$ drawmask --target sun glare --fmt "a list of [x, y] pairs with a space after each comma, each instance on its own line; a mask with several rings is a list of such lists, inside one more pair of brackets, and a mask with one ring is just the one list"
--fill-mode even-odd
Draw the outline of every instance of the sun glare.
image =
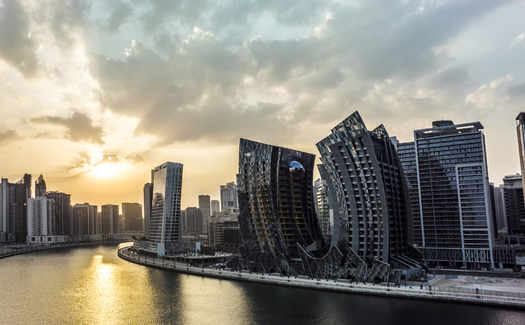
[[112, 164], [107, 163], [103, 163], [94, 167], [91, 173], [96, 177], [103, 178], [108, 178], [114, 176], [117, 172], [117, 167]]

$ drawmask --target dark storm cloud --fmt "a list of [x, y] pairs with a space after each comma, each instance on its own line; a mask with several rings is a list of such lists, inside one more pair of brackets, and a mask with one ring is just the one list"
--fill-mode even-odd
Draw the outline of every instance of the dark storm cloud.
[[22, 139], [15, 130], [7, 130], [9, 131], [1, 132], [0, 133], [0, 145], [6, 145], [8, 144]]
[[35, 123], [58, 125], [66, 128], [66, 137], [72, 141], [77, 142], [83, 141], [101, 145], [104, 144], [102, 137], [104, 133], [101, 127], [93, 126], [93, 122], [91, 118], [79, 112], [74, 112], [72, 116], [68, 118], [57, 117], [53, 116], [46, 116], [34, 118], [30, 118], [29, 121]]
[[36, 53], [37, 45], [31, 37], [31, 31], [29, 18], [21, 3], [17, 0], [4, 0], [0, 5], [0, 59], [17, 69], [25, 78], [32, 78], [36, 76], [39, 70], [40, 65]]

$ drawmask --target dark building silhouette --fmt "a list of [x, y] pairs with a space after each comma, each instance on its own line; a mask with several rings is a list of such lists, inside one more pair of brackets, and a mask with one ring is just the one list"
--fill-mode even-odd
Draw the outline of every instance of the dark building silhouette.
[[35, 197], [46, 197], [46, 183], [44, 179], [42, 174], [41, 173], [36, 182], [35, 183]]
[[525, 235], [525, 201], [523, 197], [522, 177], [518, 173], [517, 175], [513, 175], [505, 176], [503, 180], [503, 189], [505, 213], [507, 224], [507, 232], [511, 235]]
[[56, 191], [51, 191], [46, 193], [46, 198], [55, 200], [55, 211], [54, 215], [55, 221], [55, 233], [59, 235], [70, 235], [74, 234], [72, 210], [70, 195], [68, 194]]
[[143, 231], [142, 207], [139, 203], [122, 203], [122, 214], [124, 221], [124, 231]]
[[107, 234], [111, 234], [120, 233], [119, 224], [119, 205], [106, 204], [101, 206], [101, 227], [98, 233]]
[[305, 270], [300, 258], [300, 249], [307, 249], [313, 250], [323, 246], [323, 239], [315, 214], [313, 200], [313, 170], [315, 155], [286, 148], [261, 143], [240, 138], [239, 157], [239, 171], [237, 183], [237, 189], [240, 214], [238, 220], [241, 232], [241, 261], [243, 266], [253, 271], [262, 272], [280, 272], [286, 274], [304, 274]]
[[415, 259], [419, 253], [410, 245], [412, 241], [412, 221], [406, 180], [396, 150], [396, 141], [389, 136], [382, 124], [371, 131], [367, 129], [359, 113], [355, 112], [332, 129], [332, 134], [319, 142], [317, 146], [321, 154], [320, 158], [323, 164], [319, 166], [321, 177], [327, 183], [328, 197], [332, 205], [336, 230], [332, 237], [332, 243], [349, 256], [358, 255], [355, 259], [371, 268], [383, 266], [382, 271], [374, 275], [383, 279], [389, 277], [389, 267], [402, 268], [412, 268], [419, 265]]
[[31, 197], [31, 174], [24, 174], [21, 180], [16, 183], [9, 183], [7, 179], [3, 178], [1, 182], [0, 191], [0, 232], [10, 234], [7, 236], [18, 242], [23, 242], [26, 240], [27, 232], [27, 199]]

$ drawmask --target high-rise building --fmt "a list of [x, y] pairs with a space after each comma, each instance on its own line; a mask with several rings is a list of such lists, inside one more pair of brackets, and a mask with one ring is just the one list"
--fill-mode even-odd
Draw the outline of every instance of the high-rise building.
[[[305, 273], [301, 258], [301, 250], [314, 251], [323, 246], [323, 239], [314, 210], [313, 181], [313, 170], [315, 155], [286, 148], [266, 144], [240, 138], [239, 155], [239, 173], [237, 178], [240, 213], [238, 220], [242, 235], [241, 264], [253, 271], [280, 272], [292, 275]], [[234, 199], [224, 200], [227, 187], [231, 189], [233, 195], [236, 184], [230, 183], [225, 187], [221, 186], [221, 198], [224, 210], [225, 202], [233, 203]]]
[[157, 254], [161, 256], [165, 254], [165, 249], [181, 241], [181, 216], [180, 205], [182, 185], [182, 179], [183, 165], [179, 163], [167, 162], [154, 168], [153, 177], [153, 188], [151, 208], [150, 231], [149, 240], [157, 246]]
[[143, 231], [142, 207], [139, 203], [122, 203], [122, 213], [124, 221], [124, 231]]
[[101, 206], [101, 227], [98, 233], [107, 234], [111, 234], [120, 233], [119, 226], [119, 205], [106, 204]]
[[8, 196], [9, 190], [8, 192], [9, 186], [8, 179], [4, 178], [1, 179], [0, 188], [0, 233], [7, 233], [8, 231], [8, 224], [9, 216], [8, 218], [9, 208], [9, 200]]
[[504, 189], [502, 184], [498, 187], [494, 187], [495, 216], [497, 225], [496, 230], [497, 228], [498, 234], [501, 232], [507, 233], [507, 224], [505, 212], [505, 204]]
[[71, 235], [74, 233], [73, 226], [74, 225], [73, 218], [71, 211], [72, 209], [71, 204], [70, 195], [56, 191], [51, 191], [46, 193], [46, 198], [55, 200], [55, 213], [54, 211], [55, 225], [54, 232], [58, 235]]
[[[521, 175], [525, 175], [525, 112], [520, 112], [516, 118], [516, 125], [518, 145], [520, 163], [521, 171]], [[525, 176], [522, 179], [522, 188], [525, 188]], [[524, 193], [524, 201], [525, 199], [525, 191]]]
[[211, 215], [211, 209], [210, 196], [208, 195], [199, 195], [198, 198], [199, 210], [201, 211], [204, 222], [204, 226], [208, 222]]
[[188, 207], [185, 209], [184, 220], [184, 224], [185, 228], [184, 231], [190, 233], [202, 233], [204, 230], [204, 218], [202, 212], [199, 208], [195, 207]]
[[221, 185], [220, 187], [221, 205], [221, 209], [234, 208], [235, 208], [239, 207], [237, 191], [237, 187], [235, 183], [236, 182], [230, 182], [225, 185]]
[[25, 174], [20, 181], [16, 183], [9, 183], [7, 179], [2, 178], [0, 188], [0, 232], [3, 232], [12, 234], [17, 242], [25, 242], [27, 234], [27, 199], [31, 197], [31, 174]]
[[[143, 190], [144, 196], [144, 215], [143, 226], [145, 234], [145, 236], [148, 240], [150, 238], [151, 214], [152, 209], [153, 187], [153, 183], [147, 183], [146, 183]], [[153, 172], [152, 174], [152, 182], [153, 182]]]
[[34, 198], [28, 198], [27, 203], [27, 214], [28, 236], [38, 236], [57, 235], [54, 233], [55, 227], [55, 203], [53, 199], [49, 199], [41, 196]]
[[97, 234], [96, 229], [96, 225], [97, 213], [98, 207], [94, 205], [90, 205], [88, 202], [83, 204], [76, 204], [73, 208], [73, 225], [74, 229], [73, 233], [76, 235], [92, 235]]
[[322, 233], [326, 240], [331, 241], [331, 237], [332, 233], [331, 230], [330, 215], [330, 211], [328, 201], [328, 197], [326, 191], [326, 185], [321, 179], [317, 179], [314, 183], [314, 194], [316, 198], [315, 205], [317, 216]]
[[[320, 159], [323, 164], [319, 166], [321, 176], [333, 198], [334, 227], [339, 228], [331, 239], [344, 251], [349, 249], [370, 267], [375, 263], [390, 265], [397, 267], [409, 267], [416, 264], [408, 256], [413, 249], [407, 244], [411, 242], [412, 224], [406, 181], [399, 161], [394, 143], [382, 124], [370, 132], [366, 127], [359, 113], [355, 112], [332, 129], [332, 134], [316, 144], [321, 155]], [[388, 277], [387, 269], [380, 278]]]
[[42, 174], [41, 173], [36, 182], [35, 183], [35, 197], [46, 197], [46, 183], [44, 179]]
[[414, 131], [414, 142], [398, 144], [398, 152], [407, 178], [413, 215], [414, 233], [414, 244], [423, 252], [423, 259], [429, 266], [464, 266], [468, 268], [494, 267], [493, 250], [493, 225], [492, 212], [484, 136], [482, 132], [483, 126], [479, 122], [459, 124], [455, 125], [451, 120], [433, 121], [433, 127]]
[[211, 200], [211, 212], [212, 216], [214, 216], [218, 213], [220, 212], [220, 201], [218, 200]]
[[523, 193], [522, 176], [518, 174], [515, 175], [511, 175], [503, 177], [503, 192], [505, 208], [505, 214], [508, 234], [513, 235], [525, 235], [525, 201], [523, 198]]

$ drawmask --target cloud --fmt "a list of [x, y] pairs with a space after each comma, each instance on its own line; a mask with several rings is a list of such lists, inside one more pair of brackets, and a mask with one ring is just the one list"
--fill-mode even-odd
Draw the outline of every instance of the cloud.
[[[140, 16], [145, 32], [154, 34], [153, 44], [133, 41], [122, 61], [95, 52], [89, 54], [89, 72], [99, 85], [94, 94], [103, 108], [114, 113], [139, 118], [134, 135], [150, 134], [157, 137], [160, 145], [181, 142], [204, 141], [232, 143], [241, 136], [269, 141], [285, 138], [291, 142], [305, 126], [339, 120], [348, 112], [357, 109], [394, 118], [409, 111], [417, 116], [436, 115], [462, 106], [472, 82], [466, 67], [457, 66], [449, 54], [450, 44], [479, 17], [513, 1], [486, 0], [438, 3], [376, 1], [357, 1], [351, 5], [332, 2], [262, 1], [224, 2], [220, 4], [204, 1], [199, 9], [185, 1], [133, 3], [135, 13]], [[235, 28], [252, 29], [255, 18], [283, 28], [308, 26], [310, 32], [299, 32], [300, 36], [284, 39], [258, 36], [238, 42], [230, 42], [235, 32]], [[209, 29], [194, 27], [189, 35], [178, 35], [193, 23]], [[182, 17], [187, 10], [193, 14]]]
[[522, 33], [516, 37], [510, 45], [510, 47], [514, 47], [516, 45], [520, 43], [524, 43], [523, 42], [525, 39], [525, 33]]
[[66, 128], [66, 137], [72, 141], [77, 142], [85, 141], [95, 144], [101, 145], [105, 144], [101, 137], [104, 135], [103, 129], [100, 127], [93, 126], [93, 120], [86, 115], [79, 112], [74, 112], [72, 116], [68, 118], [65, 118], [53, 116], [47, 116], [32, 118], [29, 119], [30, 122], [36, 123], [56, 125], [62, 126]]
[[0, 59], [4, 60], [6, 63], [15, 68], [26, 78], [33, 78], [37, 76], [40, 68], [40, 64], [36, 55], [37, 45], [35, 41], [31, 36], [30, 22], [28, 16], [21, 3], [16, 0], [3, 1], [3, 6], [0, 6]]
[[0, 133], [0, 145], [7, 145], [10, 143], [21, 140], [22, 139], [15, 130], [7, 130], [9, 131], [1, 132]]
[[106, 23], [106, 27], [109, 31], [116, 32], [119, 30], [120, 26], [127, 22], [133, 14], [133, 7], [129, 4], [123, 1], [119, 0], [115, 0], [108, 3], [111, 11], [107, 19]]
[[46, 23], [47, 23], [53, 35], [56, 42], [59, 46], [67, 48], [76, 43], [76, 39], [80, 36], [79, 30], [86, 26], [88, 22], [87, 17], [90, 11], [91, 5], [91, 1], [85, 0], [60, 0], [51, 3], [49, 16]]
[[71, 166], [66, 169], [66, 173], [73, 177], [79, 176], [83, 174], [91, 172], [96, 167], [104, 164], [108, 164], [117, 166], [121, 167], [126, 164], [136, 165], [142, 163], [146, 161], [144, 155], [141, 153], [133, 154], [125, 156], [120, 154], [114, 153], [105, 153], [98, 157], [94, 157], [90, 155], [86, 155], [79, 160], [75, 165]]

